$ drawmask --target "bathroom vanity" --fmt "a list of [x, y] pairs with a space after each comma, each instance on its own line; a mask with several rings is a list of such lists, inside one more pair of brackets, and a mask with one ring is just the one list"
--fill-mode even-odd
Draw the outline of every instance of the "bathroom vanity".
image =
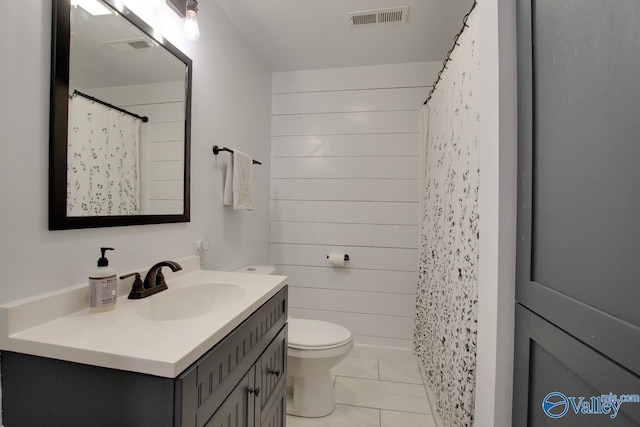
[[[1, 307], [2, 321], [8, 332], [2, 336], [3, 421], [6, 427], [23, 426], [235, 426], [281, 427], [285, 425], [286, 401], [285, 391], [287, 348], [287, 287], [283, 276], [260, 276], [236, 273], [195, 271], [167, 281], [170, 289], [144, 300], [119, 299], [116, 309], [108, 313], [90, 313], [85, 309], [11, 334], [11, 329], [26, 326], [25, 314], [43, 302], [31, 300]], [[236, 286], [241, 289], [228, 300], [202, 295], [212, 310], [189, 317], [180, 305], [198, 304], [183, 295], [203, 294], [205, 287]], [[166, 301], [178, 304], [174, 311], [152, 300], [163, 295]], [[65, 299], [52, 294], [49, 299]]]

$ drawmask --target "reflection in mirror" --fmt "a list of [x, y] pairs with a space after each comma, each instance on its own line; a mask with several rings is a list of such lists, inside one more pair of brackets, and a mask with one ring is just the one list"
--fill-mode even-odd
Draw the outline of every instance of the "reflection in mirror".
[[[54, 52], [51, 137], [50, 229], [58, 229], [189, 221], [189, 124], [191, 60], [164, 39], [151, 37], [155, 32], [119, 2], [112, 0], [54, 0]], [[62, 99], [62, 88], [66, 94], [64, 105]]]
[[[115, 14], [105, 7], [92, 13], [80, 4], [71, 8], [70, 74], [69, 83], [68, 176], [67, 216], [135, 215], [140, 214], [181, 214], [183, 210], [183, 178], [185, 88], [185, 64], [171, 54], [121, 16]], [[150, 118], [147, 123], [122, 110]], [[103, 102], [94, 102], [81, 94], [86, 94]], [[120, 110], [112, 109], [108, 105], [118, 106]]]

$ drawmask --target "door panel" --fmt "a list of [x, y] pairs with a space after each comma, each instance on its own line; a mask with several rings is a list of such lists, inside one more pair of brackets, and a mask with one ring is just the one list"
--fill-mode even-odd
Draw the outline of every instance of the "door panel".
[[640, 287], [637, 282], [640, 275], [640, 223], [638, 215], [640, 208], [640, 95], [640, 77], [640, 24], [640, 2], [635, 0], [535, 0], [532, 13], [534, 54], [534, 106], [533, 211], [532, 280], [629, 323], [640, 325]]
[[262, 421], [261, 427], [286, 427], [286, 398], [285, 391], [286, 387], [282, 386], [275, 396], [274, 402], [269, 411], [263, 418], [263, 423]]
[[514, 380], [514, 425], [638, 425], [640, 404], [624, 404], [620, 416], [606, 422], [583, 414], [553, 420], [542, 411], [542, 401], [552, 390], [589, 396], [601, 393], [640, 394], [640, 311], [637, 306], [640, 299], [640, 166], [640, 78], [638, 72], [640, 68], [640, 2], [633, 0], [518, 0], [518, 203], [516, 357]]
[[[514, 395], [514, 426], [577, 426], [640, 426], [640, 403], [624, 403], [620, 405], [618, 414], [613, 418], [605, 414], [590, 415], [576, 414], [572, 406], [567, 406], [568, 410], [564, 416], [554, 419], [544, 413], [542, 404], [548, 393], [559, 392], [568, 397], [580, 398], [613, 394], [638, 394], [640, 390], [640, 378], [530, 311], [518, 304], [516, 308], [517, 333], [516, 338], [516, 364], [520, 366], [528, 366], [528, 370], [522, 369], [516, 371]], [[552, 415], [559, 413], [551, 411]]]
[[256, 400], [252, 394], [250, 395], [249, 390], [255, 388], [255, 367], [252, 367], [243, 378], [212, 417], [206, 424], [205, 427], [253, 427], [255, 423], [254, 417], [255, 405]]
[[[640, 359], [632, 354], [640, 347], [640, 311], [636, 307], [640, 297], [637, 275], [640, 246], [632, 242], [640, 240], [640, 222], [634, 219], [640, 208], [640, 168], [630, 166], [640, 157], [636, 126], [640, 126], [640, 97], [635, 96], [637, 107], [633, 112], [638, 120], [632, 121], [624, 117], [606, 127], [626, 126], [628, 131], [610, 129], [610, 138], [604, 138], [592, 129], [595, 139], [587, 137], [582, 130], [602, 121], [594, 116], [593, 105], [597, 105], [601, 113], [617, 117], [622, 101], [589, 96], [590, 107], [583, 106], [585, 93], [602, 95], [594, 86], [603, 85], [612, 89], [610, 98], [623, 89], [610, 78], [616, 74], [592, 76], [606, 56], [595, 57], [597, 49], [586, 49], [611, 35], [597, 26], [617, 25], [621, 14], [597, 18], [602, 9], [599, 0], [518, 0], [518, 73], [519, 78], [518, 195], [517, 300], [538, 314], [635, 372], [640, 372]], [[612, 0], [605, 9], [626, 10], [630, 14], [625, 27], [640, 29], [633, 15], [640, 3], [627, 0]], [[630, 42], [640, 49], [640, 36], [623, 44], [622, 49], [626, 54]], [[625, 76], [624, 81], [634, 80], [633, 76]], [[620, 67], [625, 73], [629, 71], [626, 66]], [[565, 44], [575, 46], [572, 51]], [[607, 150], [615, 154], [603, 155]]]
[[265, 351], [256, 366], [257, 382], [261, 389], [259, 399], [256, 403], [256, 419], [263, 423], [267, 415], [267, 411], [277, 397], [277, 391], [285, 385], [286, 377], [287, 345], [287, 325], [286, 325]]

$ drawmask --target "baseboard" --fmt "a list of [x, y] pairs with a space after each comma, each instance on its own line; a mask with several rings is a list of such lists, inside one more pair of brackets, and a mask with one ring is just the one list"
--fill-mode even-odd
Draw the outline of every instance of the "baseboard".
[[364, 344], [356, 342], [352, 351], [349, 355], [351, 357], [356, 357], [397, 361], [408, 361], [406, 362], [416, 361], [416, 359], [411, 348], [403, 347], [395, 347], [374, 345]]

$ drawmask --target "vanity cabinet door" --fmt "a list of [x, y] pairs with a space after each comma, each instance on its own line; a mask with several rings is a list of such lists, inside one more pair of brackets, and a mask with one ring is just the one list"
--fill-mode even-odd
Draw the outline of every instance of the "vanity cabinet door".
[[262, 424], [265, 420], [268, 414], [270, 408], [278, 398], [278, 393], [285, 383], [286, 379], [287, 343], [287, 325], [285, 325], [276, 337], [265, 351], [256, 365], [256, 382], [260, 388], [260, 392], [256, 404], [256, 419]]
[[283, 386], [279, 390], [274, 396], [275, 397], [273, 405], [269, 411], [263, 419], [261, 427], [286, 427], [286, 396], [285, 391], [287, 387]]
[[285, 325], [269, 345], [257, 362], [252, 366], [214, 414], [204, 425], [204, 427], [247, 427], [262, 426], [283, 427], [284, 423], [286, 367], [286, 358], [287, 342], [286, 338], [287, 326]]
[[253, 427], [255, 424], [254, 416], [256, 400], [253, 393], [248, 390], [255, 390], [255, 367], [252, 367], [242, 379], [213, 416], [205, 425], [205, 427]]
[[[176, 427], [203, 427], [223, 403], [249, 370], [255, 365], [260, 369], [260, 356], [269, 352], [273, 342], [283, 340], [282, 331], [286, 321], [286, 303], [287, 289], [285, 288], [262, 306], [232, 332], [177, 378], [176, 391]], [[262, 393], [258, 393], [257, 399], [259, 404]], [[284, 373], [284, 368], [275, 368]], [[256, 381], [260, 387], [259, 377]]]

